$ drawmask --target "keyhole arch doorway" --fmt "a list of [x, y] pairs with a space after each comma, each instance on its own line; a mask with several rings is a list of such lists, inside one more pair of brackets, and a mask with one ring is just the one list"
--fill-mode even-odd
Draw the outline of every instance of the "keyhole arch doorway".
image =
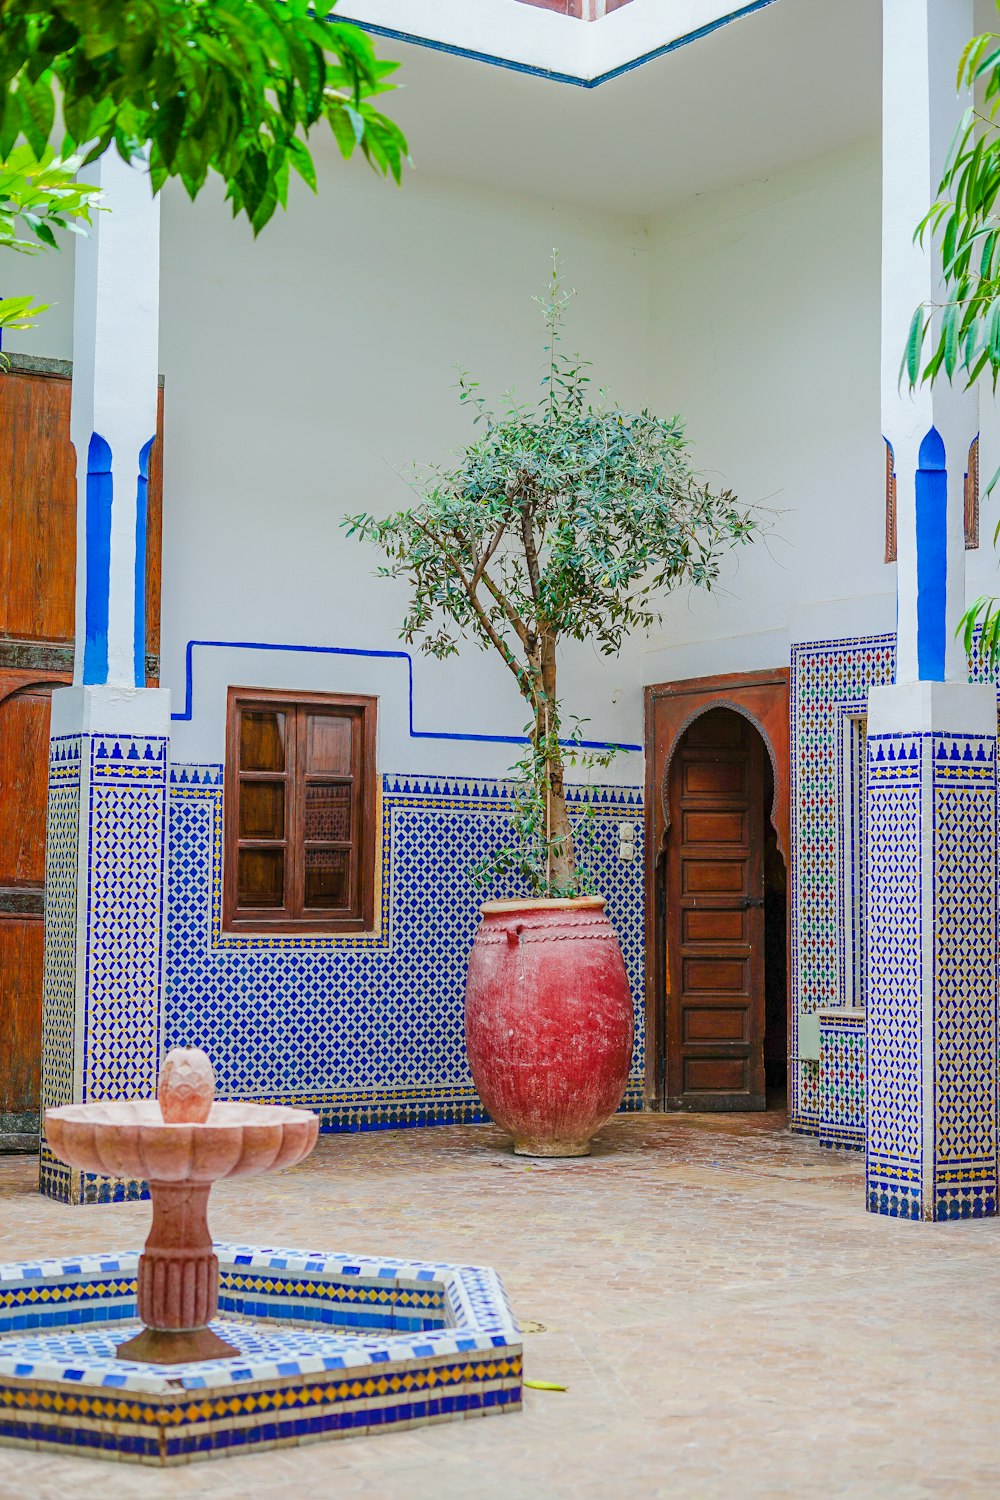
[[652, 1107], [670, 1110], [760, 1110], [784, 1105], [788, 1060], [789, 764], [787, 671], [665, 685], [647, 690], [647, 902], [653, 939], [647, 965], [647, 1021], [652, 1055], [647, 1061], [647, 1097]]

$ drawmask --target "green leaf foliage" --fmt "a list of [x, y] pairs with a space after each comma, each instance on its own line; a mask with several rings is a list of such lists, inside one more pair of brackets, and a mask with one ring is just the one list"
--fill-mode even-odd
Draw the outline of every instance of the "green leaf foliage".
[[590, 643], [607, 656], [617, 655], [629, 634], [658, 624], [664, 594], [683, 585], [712, 588], [725, 553], [751, 539], [759, 522], [729, 491], [715, 492], [693, 471], [681, 418], [662, 420], [649, 411], [627, 412], [592, 390], [588, 363], [561, 352], [562, 325], [568, 296], [555, 267], [543, 305], [548, 338], [541, 401], [525, 406], [510, 394], [494, 412], [468, 374], [459, 377], [460, 398], [481, 431], [452, 464], [419, 475], [414, 504], [385, 518], [363, 513], [344, 518], [347, 531], [376, 545], [387, 558], [379, 573], [407, 582], [410, 600], [400, 635], [438, 658], [448, 657], [465, 637], [500, 655], [532, 713], [528, 750], [515, 769], [523, 793], [514, 817], [512, 843], [474, 877], [515, 871], [538, 893], [570, 896], [591, 888], [578, 863], [565, 801], [564, 762], [580, 748], [561, 739], [561, 709], [556, 688], [557, 648], [566, 639]]
[[982, 104], [966, 110], [951, 145], [935, 201], [917, 228], [916, 237], [921, 244], [931, 236], [941, 249], [946, 294], [942, 305], [924, 305], [915, 311], [903, 359], [903, 372], [910, 387], [939, 378], [961, 377], [970, 384], [988, 371], [995, 387], [1000, 371], [1000, 217], [997, 212], [1000, 182], [1000, 35], [992, 32], [972, 38], [959, 61], [958, 88], [978, 89]]
[[396, 64], [379, 59], [367, 35], [354, 25], [319, 18], [300, 0], [25, 0], [0, 0], [0, 158], [7, 157], [21, 139], [40, 157], [54, 132], [57, 104], [68, 136], [62, 153], [81, 151], [87, 163], [114, 144], [126, 160], [147, 149], [154, 189], [176, 176], [193, 199], [213, 172], [221, 177], [234, 214], [245, 214], [256, 234], [286, 200], [290, 169], [315, 190], [315, 170], [306, 140], [313, 128], [329, 128], [345, 159], [358, 151], [379, 171], [399, 181], [408, 150], [402, 132], [372, 101], [387, 90]]
[[92, 222], [92, 213], [100, 208], [100, 192], [96, 187], [75, 180], [81, 159], [60, 157], [47, 145], [38, 153], [30, 146], [23, 143], [13, 149], [0, 164], [0, 247], [26, 253], [33, 253], [44, 247], [56, 248], [55, 229], [83, 234]]
[[[966, 110], [951, 145], [935, 202], [916, 229], [916, 239], [923, 244], [929, 236], [941, 246], [945, 298], [940, 306], [922, 305], [913, 315], [903, 361], [903, 372], [911, 388], [943, 377], [951, 381], [959, 376], [967, 386], [988, 373], [995, 392], [1000, 371], [1000, 88], [1000, 34], [990, 32], [974, 37], [964, 50], [958, 66], [958, 88], [977, 90], [982, 103]], [[957, 631], [970, 655], [976, 648], [983, 663], [994, 672], [1000, 665], [1000, 600], [981, 596], [964, 613]], [[995, 474], [987, 492], [998, 482]]]

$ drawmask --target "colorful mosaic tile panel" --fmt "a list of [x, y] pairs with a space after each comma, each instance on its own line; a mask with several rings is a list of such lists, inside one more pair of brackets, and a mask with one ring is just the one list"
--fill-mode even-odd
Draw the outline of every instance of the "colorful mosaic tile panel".
[[[241, 1350], [238, 1357], [168, 1367], [116, 1359], [116, 1346], [133, 1331], [136, 1254], [0, 1266], [0, 1443], [59, 1449], [162, 1465], [272, 1446], [520, 1408], [522, 1375], [520, 1335], [499, 1279], [491, 1269], [240, 1246], [217, 1246], [226, 1314], [214, 1327]], [[50, 1333], [16, 1321], [34, 1306], [44, 1306]], [[354, 1332], [347, 1331], [344, 1317], [363, 1310]]]
[[970, 737], [936, 736], [933, 742], [934, 852], [935, 900], [934, 947], [934, 1218], [985, 1217], [997, 1213], [997, 1109], [996, 875], [997, 837], [996, 808], [996, 741]]
[[[307, 1104], [319, 1111], [323, 1129], [374, 1129], [485, 1118], [468, 1073], [464, 1043], [464, 979], [479, 906], [484, 897], [513, 891], [475, 892], [468, 870], [503, 837], [512, 791], [510, 782], [386, 775], [382, 783], [381, 921], [375, 934], [294, 937], [226, 935], [221, 925], [222, 769], [216, 766], [173, 766], [170, 779], [170, 899], [164, 1047], [196, 1042], [214, 1059], [220, 1097]], [[571, 788], [570, 801], [581, 819], [590, 805], [588, 858], [621, 940], [636, 1006], [637, 1035], [627, 1107], [641, 1108], [643, 1067], [643, 929], [642, 794], [635, 788]], [[635, 825], [634, 859], [620, 860], [620, 822]]]
[[887, 635], [795, 645], [791, 653], [791, 728], [792, 894], [789, 1071], [789, 1125], [794, 1130], [815, 1133], [820, 1126], [820, 1064], [798, 1058], [798, 1020], [801, 1012], [848, 1004], [855, 998], [844, 952], [845, 849], [850, 847], [845, 828], [845, 720], [865, 715], [869, 689], [893, 681], [895, 665], [895, 637]]
[[82, 1100], [141, 1098], [154, 1095], [158, 1070], [163, 967], [164, 887], [166, 831], [167, 742], [164, 738], [125, 739], [100, 736], [90, 739], [90, 839], [87, 899], [87, 939], [83, 1021]]
[[[164, 893], [167, 797], [167, 738], [95, 735], [55, 738], [50, 747], [46, 889], [46, 970], [43, 988], [42, 1107], [89, 1099], [147, 1097], [154, 1093], [159, 1058], [163, 976]], [[40, 1191], [63, 1202], [102, 1201], [140, 1195], [141, 1186], [87, 1178], [56, 1161], [42, 1140], [40, 1156]]]
[[820, 1120], [818, 1134], [819, 1144], [824, 1147], [863, 1150], [865, 1143], [865, 1015], [862, 1010], [822, 1011], [820, 1018]]
[[[996, 1103], [997, 1087], [996, 958], [996, 737], [927, 733], [919, 734], [881, 733], [868, 736], [869, 932], [870, 967], [867, 1076], [867, 1169], [869, 1210], [891, 1216], [921, 1219], [980, 1217], [997, 1213]], [[929, 849], [924, 838], [928, 816], [934, 837]]]

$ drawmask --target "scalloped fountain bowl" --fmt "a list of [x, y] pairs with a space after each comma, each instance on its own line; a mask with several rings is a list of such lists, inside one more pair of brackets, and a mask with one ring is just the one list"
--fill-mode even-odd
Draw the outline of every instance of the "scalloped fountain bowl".
[[70, 1166], [90, 1172], [160, 1182], [213, 1182], [226, 1177], [261, 1174], [299, 1163], [310, 1153], [317, 1140], [318, 1118], [313, 1112], [289, 1107], [213, 1102], [205, 1122], [165, 1122], [159, 1101], [140, 1101], [65, 1106], [46, 1110], [46, 1136], [53, 1153]]
[[73, 1168], [148, 1181], [154, 1219], [138, 1268], [138, 1312], [145, 1328], [118, 1347], [118, 1358], [171, 1364], [233, 1356], [241, 1352], [207, 1326], [218, 1311], [219, 1268], [206, 1218], [211, 1184], [225, 1177], [262, 1174], [299, 1163], [312, 1151], [318, 1136], [318, 1117], [310, 1111], [278, 1106], [214, 1102], [214, 1074], [208, 1056], [199, 1049], [174, 1049], [168, 1054], [160, 1074], [157, 1100], [88, 1103], [48, 1109], [45, 1113], [46, 1137], [53, 1153]]

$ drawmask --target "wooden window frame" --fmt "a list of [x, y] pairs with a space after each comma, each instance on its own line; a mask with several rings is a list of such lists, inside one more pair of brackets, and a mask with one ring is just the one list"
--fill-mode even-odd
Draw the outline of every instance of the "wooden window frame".
[[[374, 930], [377, 821], [376, 741], [377, 705], [376, 697], [230, 686], [227, 695], [224, 812], [223, 929], [233, 933], [276, 933], [329, 934], [363, 932]], [[352, 780], [357, 790], [353, 811], [359, 825], [355, 844], [358, 871], [356, 901], [349, 915], [303, 912], [300, 888], [304, 866], [304, 798], [299, 794], [308, 773], [298, 771], [300, 744], [309, 713], [326, 709], [341, 717], [346, 709], [360, 719], [359, 742], [352, 758]], [[270, 842], [286, 851], [286, 905], [281, 908], [238, 908], [237, 881], [239, 845], [239, 787], [242, 776], [263, 781], [285, 781], [285, 838]], [[285, 713], [294, 723], [284, 772], [240, 772], [240, 713], [255, 709]], [[315, 773], [318, 780], [337, 780], [343, 778]], [[289, 880], [296, 882], [289, 902]], [[255, 846], [266, 841], [243, 840]]]

